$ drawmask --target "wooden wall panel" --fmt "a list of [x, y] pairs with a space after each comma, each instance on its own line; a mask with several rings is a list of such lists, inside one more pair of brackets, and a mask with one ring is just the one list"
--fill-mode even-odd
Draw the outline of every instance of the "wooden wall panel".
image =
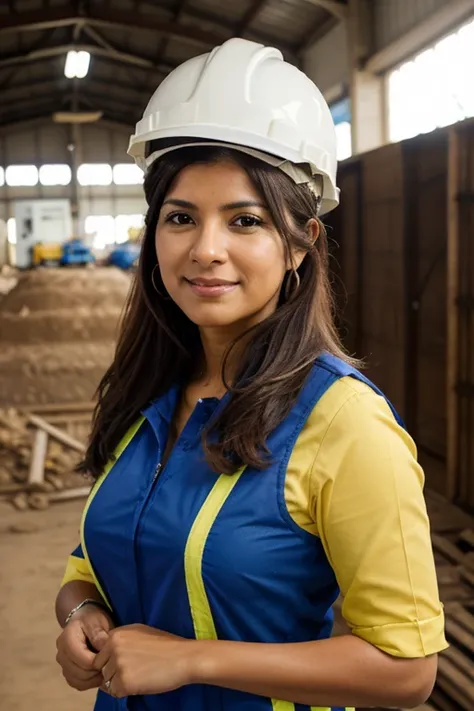
[[368, 374], [386, 393], [403, 416], [405, 410], [404, 395], [404, 298], [403, 255], [403, 184], [402, 153], [400, 145], [391, 145], [363, 156], [363, 200], [362, 271], [361, 318], [360, 355], [367, 359]]
[[456, 477], [456, 498], [462, 504], [474, 509], [474, 122], [458, 127], [459, 156], [459, 191], [457, 196], [459, 229], [458, 233], [459, 253], [458, 272], [456, 276], [457, 288], [456, 306], [458, 313], [458, 334], [456, 392], [457, 406]]
[[448, 145], [446, 132], [437, 132], [408, 141], [404, 146], [405, 195], [405, 243], [406, 317], [407, 329], [405, 345], [406, 349], [406, 382], [407, 424], [418, 445], [421, 461], [428, 474], [431, 489], [446, 494], [445, 466], [446, 458], [446, 307], [447, 189], [447, 167]]
[[360, 270], [361, 264], [360, 258], [362, 234], [362, 182], [361, 165], [359, 161], [353, 161], [350, 165], [346, 165], [339, 177], [339, 186], [341, 190], [341, 207], [324, 219], [327, 228], [330, 250], [332, 257], [330, 264], [333, 275], [333, 287], [336, 294], [338, 322], [339, 329], [344, 339], [344, 344], [351, 355], [356, 355], [360, 347], [358, 339], [360, 328], [360, 298], [362, 290]]
[[420, 459], [425, 470], [427, 487], [474, 511], [474, 119], [400, 144], [388, 146], [345, 162], [340, 166], [341, 207], [328, 217], [332, 242], [337, 245], [332, 264], [335, 269], [338, 300], [343, 312], [339, 325], [348, 350], [366, 361], [368, 374], [392, 401], [404, 419], [418, 446]]

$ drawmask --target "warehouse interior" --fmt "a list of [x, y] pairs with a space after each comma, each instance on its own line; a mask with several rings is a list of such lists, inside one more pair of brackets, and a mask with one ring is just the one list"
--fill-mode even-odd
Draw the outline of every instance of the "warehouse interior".
[[325, 219], [331, 244], [331, 266], [339, 310], [339, 325], [347, 351], [366, 361], [367, 374], [389, 396], [414, 437], [425, 474], [433, 544], [450, 648], [441, 655], [437, 683], [431, 699], [416, 711], [474, 711], [474, 81], [474, 0], [189, 0], [5, 0], [0, 5], [0, 559], [1, 567], [0, 636], [9, 642], [0, 687], [5, 710], [26, 711], [34, 703], [38, 711], [92, 709], [93, 693], [79, 694], [65, 685], [55, 664], [53, 602], [89, 488], [73, 469], [87, 441], [95, 390], [112, 357], [120, 316], [135, 272], [146, 208], [142, 172], [127, 154], [128, 140], [152, 93], [174, 68], [235, 36], [279, 48], [285, 59], [305, 72], [323, 92], [336, 125], [341, 205]]

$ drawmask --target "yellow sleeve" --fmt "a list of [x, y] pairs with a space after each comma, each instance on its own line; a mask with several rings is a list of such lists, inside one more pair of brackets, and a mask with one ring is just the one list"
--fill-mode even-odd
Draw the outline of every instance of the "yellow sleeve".
[[61, 584], [62, 587], [69, 582], [74, 581], [79, 581], [88, 582], [94, 584], [94, 580], [87, 561], [84, 556], [81, 545], [79, 545], [72, 553], [69, 557], [64, 575]]
[[444, 616], [439, 597], [427, 512], [422, 491], [424, 480], [423, 473], [416, 459], [416, 448], [410, 437], [396, 422], [385, 400], [364, 384], [353, 382], [350, 393], [328, 423], [321, 439], [311, 471], [311, 487], [310, 506], [317, 530], [337, 578], [343, 597], [343, 615], [354, 634], [393, 656], [412, 658], [422, 657], [442, 651], [447, 646], [444, 635]]

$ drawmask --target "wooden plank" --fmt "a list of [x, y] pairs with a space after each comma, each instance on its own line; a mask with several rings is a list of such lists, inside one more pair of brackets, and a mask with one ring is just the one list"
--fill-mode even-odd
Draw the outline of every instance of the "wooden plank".
[[34, 406], [30, 405], [18, 406], [18, 409], [26, 413], [43, 414], [61, 413], [90, 412], [94, 409], [96, 403], [87, 401], [88, 402], [61, 403], [39, 404]]
[[456, 604], [451, 607], [449, 611], [450, 617], [466, 628], [470, 632], [474, 635], [474, 616], [460, 604]]
[[446, 620], [445, 625], [447, 635], [454, 640], [459, 643], [474, 654], [474, 635], [466, 630], [462, 625], [448, 617]]
[[54, 414], [48, 415], [44, 418], [51, 424], [55, 424], [67, 425], [71, 423], [90, 423], [92, 419], [92, 414], [85, 412], [83, 413], [74, 413]]
[[447, 658], [440, 656], [438, 666], [438, 683], [456, 702], [460, 704], [461, 708], [470, 711], [474, 708], [474, 687], [461, 671], [450, 662]]
[[0, 496], [8, 496], [12, 494], [18, 493], [26, 490], [26, 484], [14, 483], [8, 484], [0, 484]]
[[473, 662], [458, 649], [452, 645], [441, 654], [448, 659], [457, 667], [469, 678], [474, 682], [474, 666]]
[[28, 476], [28, 483], [30, 487], [44, 483], [44, 468], [48, 445], [49, 436], [47, 432], [41, 429], [37, 429], [33, 445]]
[[453, 543], [444, 537], [440, 536], [439, 534], [433, 533], [432, 536], [432, 541], [434, 549], [444, 555], [447, 559], [456, 564], [462, 564], [464, 560], [464, 553]]
[[55, 427], [42, 418], [35, 415], [29, 415], [28, 421], [32, 424], [48, 433], [50, 436], [74, 450], [82, 454], [87, 450], [84, 444], [76, 440], [63, 431]]
[[55, 492], [48, 495], [48, 500], [51, 502], [55, 502], [66, 501], [75, 499], [80, 498], [87, 498], [89, 495], [91, 490], [91, 486], [85, 486], [72, 489], [67, 489], [60, 491]]
[[459, 705], [452, 700], [437, 686], [434, 690], [432, 694], [431, 699], [436, 706], [437, 711], [459, 711]]
[[458, 435], [459, 431], [458, 414], [458, 397], [457, 393], [459, 344], [459, 311], [457, 303], [457, 298], [459, 294], [459, 207], [457, 197], [460, 190], [460, 136], [454, 127], [449, 133], [448, 170], [448, 203], [447, 268], [447, 378], [446, 382], [447, 424], [447, 461], [446, 496], [451, 502], [455, 498], [458, 484]]
[[460, 567], [459, 571], [460, 573], [461, 578], [467, 583], [474, 588], [474, 571], [471, 570], [465, 567]]
[[460, 539], [464, 542], [470, 545], [474, 550], [474, 531], [469, 529], [463, 531], [460, 535]]
[[464, 560], [464, 567], [465, 567], [473, 571], [474, 571], [474, 552], [473, 552], [466, 554]]
[[460, 579], [460, 572], [458, 567], [451, 565], [445, 565], [437, 568], [437, 577], [439, 585], [448, 585], [455, 584], [459, 583]]

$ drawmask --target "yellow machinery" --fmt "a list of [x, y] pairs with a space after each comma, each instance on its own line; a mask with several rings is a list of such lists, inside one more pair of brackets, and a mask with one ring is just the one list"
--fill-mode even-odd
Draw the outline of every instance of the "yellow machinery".
[[141, 227], [130, 227], [128, 230], [128, 241], [135, 243], [139, 242], [141, 239], [143, 232], [143, 228]]
[[56, 265], [59, 264], [62, 257], [63, 248], [61, 244], [57, 243], [37, 243], [33, 246], [32, 261], [33, 266], [39, 266], [45, 264], [52, 264]]

